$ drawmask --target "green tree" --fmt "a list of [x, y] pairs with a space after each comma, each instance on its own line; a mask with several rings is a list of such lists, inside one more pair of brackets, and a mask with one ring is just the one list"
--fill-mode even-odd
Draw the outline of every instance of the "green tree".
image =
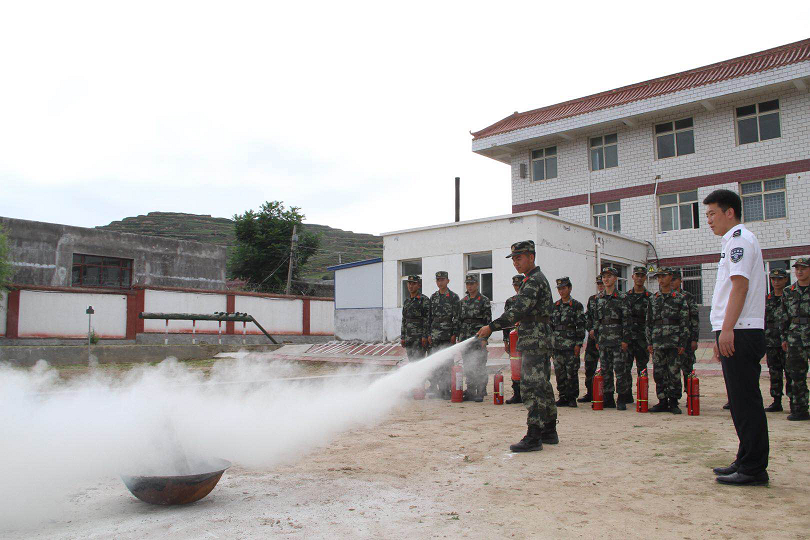
[[7, 286], [10, 282], [13, 273], [9, 257], [8, 239], [3, 229], [2, 225], [0, 225], [0, 291], [7, 290]]
[[298, 240], [294, 258], [293, 278], [297, 277], [300, 268], [317, 249], [319, 245], [319, 237], [304, 230], [302, 223], [305, 216], [299, 212], [300, 208], [296, 207], [285, 208], [281, 201], [264, 202], [258, 212], [249, 209], [243, 214], [234, 216], [236, 245], [233, 249], [229, 263], [231, 277], [246, 280], [252, 289], [268, 292], [284, 292], [285, 288], [293, 227], [297, 225]]

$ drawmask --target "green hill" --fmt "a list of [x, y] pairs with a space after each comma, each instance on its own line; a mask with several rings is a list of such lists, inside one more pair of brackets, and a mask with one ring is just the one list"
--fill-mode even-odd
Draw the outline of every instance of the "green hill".
[[[234, 222], [227, 218], [217, 218], [206, 215], [164, 212], [151, 212], [146, 215], [125, 218], [97, 228], [115, 231], [154, 236], [160, 236], [222, 245], [230, 247], [234, 245]], [[382, 257], [382, 239], [378, 236], [367, 234], [359, 234], [322, 225], [304, 224], [305, 229], [320, 236], [321, 243], [317, 252], [312, 255], [301, 270], [301, 277], [307, 279], [332, 279], [331, 273], [326, 270], [327, 266], [379, 257]]]

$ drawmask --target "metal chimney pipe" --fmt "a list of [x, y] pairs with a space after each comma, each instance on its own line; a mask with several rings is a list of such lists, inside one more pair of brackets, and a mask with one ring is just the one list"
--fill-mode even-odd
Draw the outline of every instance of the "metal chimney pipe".
[[455, 222], [460, 222], [460, 177], [455, 177]]

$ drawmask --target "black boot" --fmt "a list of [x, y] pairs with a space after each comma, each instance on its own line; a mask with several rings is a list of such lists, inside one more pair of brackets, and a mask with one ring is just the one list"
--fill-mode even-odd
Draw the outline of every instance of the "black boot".
[[590, 391], [588, 391], [585, 395], [578, 399], [576, 401], [580, 403], [584, 403], [591, 402], [592, 400], [592, 395]]
[[624, 394], [619, 394], [617, 397], [616, 407], [618, 411], [619, 410], [623, 411], [627, 409], [624, 399]]
[[794, 413], [795, 411], [795, 406], [792, 399], [790, 399], [789, 402], [789, 407], [790, 413]]
[[554, 403], [557, 407], [566, 406], [567, 402], [568, 401], [561, 396], [560, 396], [558, 400]]
[[676, 399], [670, 399], [669, 402], [669, 411], [673, 414], [682, 414], [682, 412], [680, 408], [679, 409], [678, 400]]
[[666, 412], [670, 410], [669, 404], [667, 399], [661, 399], [656, 405], [649, 409], [649, 412], [653, 413]]
[[624, 395], [624, 400], [623, 398], [624, 403], [629, 405], [634, 403], [634, 400], [632, 392], [629, 392]]
[[513, 397], [505, 401], [508, 404], [522, 403], [522, 400], [520, 390], [520, 381], [512, 381]]
[[528, 427], [527, 433], [521, 441], [510, 446], [510, 450], [513, 452], [526, 452], [542, 450], [541, 431], [540, 426], [530, 425]]
[[544, 424], [541, 430], [541, 439], [542, 443], [549, 444], [559, 444], [559, 438], [556, 429], [556, 418], [555, 418]]
[[787, 420], [794, 421], [801, 421], [810, 420], [810, 414], [807, 410], [801, 411], [796, 410], [787, 416]]
[[730, 410], [730, 402], [727, 402], [723, 407], [724, 410]]
[[782, 412], [783, 408], [781, 402], [781, 398], [774, 398], [774, 400], [772, 404], [763, 410], [767, 412]]
[[609, 393], [611, 394], [605, 394], [603, 400], [603, 408], [607, 409], [608, 408], [616, 408], [616, 402], [615, 402], [613, 393]]
[[475, 402], [483, 402], [484, 397], [486, 393], [486, 387], [483, 385], [479, 385], [476, 390], [473, 396], [472, 395], [472, 400]]
[[568, 407], [577, 408], [577, 404], [578, 400], [577, 401], [576, 394], [568, 399], [567, 405]]

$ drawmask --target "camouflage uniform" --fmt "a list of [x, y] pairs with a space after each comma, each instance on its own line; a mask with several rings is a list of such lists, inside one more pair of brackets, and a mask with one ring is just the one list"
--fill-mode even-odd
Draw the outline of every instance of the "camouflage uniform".
[[[518, 403], [522, 403], [522, 398], [520, 394], [520, 374], [513, 371], [511, 375], [513, 394], [512, 398], [505, 401], [509, 404]], [[512, 328], [505, 328], [503, 331], [503, 337], [505, 348], [510, 357], [510, 363], [511, 361], [511, 349], [510, 336]], [[520, 287], [524, 277], [521, 273], [512, 277], [513, 288], [515, 286]], [[504, 306], [504, 312], [509, 311], [514, 303], [517, 294], [506, 300]], [[518, 328], [517, 322], [514, 328]]]
[[[558, 394], [561, 401], [574, 401], [575, 406], [579, 391], [579, 382], [578, 375], [580, 363], [580, 358], [575, 352], [575, 346], [581, 346], [585, 335], [586, 324], [583, 304], [572, 298], [567, 301], [557, 300], [554, 304], [551, 320], [553, 345], [554, 367]], [[571, 285], [569, 278], [565, 277], [557, 280], [557, 287]]]
[[[646, 290], [640, 293], [635, 293], [632, 289], [625, 294], [630, 312], [630, 330], [628, 348], [627, 377], [632, 383], [632, 371], [633, 361], [635, 360], [638, 375], [647, 368], [649, 358], [648, 347], [648, 342], [646, 336], [646, 317], [647, 309], [652, 293]], [[646, 270], [642, 267], [636, 267], [644, 269], [646, 275]]]
[[615, 391], [621, 396], [631, 393], [631, 380], [626, 376], [629, 372], [627, 365], [628, 354], [621, 349], [621, 343], [628, 343], [630, 334], [630, 313], [625, 294], [616, 290], [611, 294], [604, 293], [597, 300], [596, 309], [593, 320], [599, 348], [600, 367], [603, 378], [603, 390], [606, 404], [612, 402], [614, 390], [614, 371], [615, 373]]
[[[592, 394], [592, 385], [594, 376], [598, 365], [599, 357], [599, 352], [596, 346], [596, 338], [590, 336], [590, 331], [594, 329], [594, 316], [596, 312], [596, 307], [598, 299], [601, 293], [598, 293], [589, 297], [587, 304], [587, 310], [585, 315], [586, 325], [586, 329], [588, 336], [584, 358], [586, 395], [580, 401], [585, 402], [590, 401]], [[601, 283], [601, 277], [597, 277], [597, 283]]]
[[[675, 407], [682, 394], [680, 372], [680, 356], [677, 351], [681, 347], [685, 347], [689, 344], [690, 330], [688, 325], [689, 315], [689, 308], [685, 296], [676, 291], [671, 291], [665, 294], [657, 291], [652, 297], [649, 304], [646, 319], [647, 340], [653, 348], [653, 363], [657, 397], [662, 404], [671, 403]], [[672, 269], [662, 269], [661, 272], [672, 272]]]
[[[810, 355], [810, 285], [801, 287], [797, 282], [784, 290], [780, 318], [783, 342], [787, 342], [788, 348], [786, 366], [786, 370], [790, 377], [793, 397], [794, 412], [800, 414], [808, 412], [808, 388], [807, 384], [808, 362]], [[810, 266], [810, 258], [800, 258], [793, 266]]]
[[[414, 297], [408, 297], [403, 302], [402, 310], [401, 339], [404, 343], [409, 361], [414, 361], [425, 357], [426, 349], [423, 345], [423, 340], [427, 339], [429, 331], [430, 301], [424, 294], [419, 293]], [[420, 283], [419, 276], [409, 276], [408, 282]]]
[[[557, 412], [552, 385], [549, 381], [550, 373], [551, 334], [549, 324], [552, 311], [552, 298], [549, 283], [539, 267], [535, 267], [527, 274], [513, 303], [508, 311], [489, 325], [494, 332], [520, 322], [520, 326], [517, 348], [522, 354], [522, 367], [521, 390], [524, 404], [528, 411], [527, 422], [528, 426], [557, 430], [553, 427], [556, 422]], [[531, 240], [512, 244], [512, 255], [526, 249], [528, 245], [534, 253], [534, 244]]]
[[[777, 401], [781, 401], [783, 393], [782, 389], [783, 373], [784, 371], [785, 391], [792, 406], [793, 400], [793, 394], [790, 376], [786, 371], [786, 357], [785, 352], [782, 348], [782, 340], [780, 316], [784, 294], [778, 296], [772, 293], [766, 296], [765, 319], [766, 357], [770, 378], [770, 395]], [[771, 271], [770, 278], [787, 278], [787, 273], [781, 269]]]
[[[478, 292], [474, 298], [468, 294], [460, 301], [458, 341], [462, 341], [475, 335], [481, 327], [488, 325], [492, 320], [490, 300]], [[473, 346], [466, 349], [462, 354], [464, 373], [467, 382], [468, 394], [473, 397], [485, 395], [488, 378], [486, 370], [487, 354], [486, 345], [482, 346]], [[464, 283], [478, 283], [478, 274], [468, 274]]]
[[[686, 388], [687, 378], [693, 370], [696, 362], [696, 353], [692, 348], [691, 343], [699, 341], [699, 310], [693, 294], [681, 288], [676, 291], [685, 296], [689, 312], [689, 320], [688, 324], [689, 330], [689, 341], [680, 360], [683, 377], [684, 391]], [[682, 278], [680, 270], [673, 270], [673, 277]]]
[[[451, 337], [458, 335], [460, 298], [456, 293], [448, 289], [444, 295], [439, 291], [434, 292], [430, 298], [430, 316], [429, 331], [431, 354], [451, 346]], [[450, 358], [438, 368], [431, 378], [440, 391], [448, 398], [450, 391], [450, 369], [454, 360]], [[437, 278], [447, 278], [447, 271], [440, 271], [435, 273]]]

